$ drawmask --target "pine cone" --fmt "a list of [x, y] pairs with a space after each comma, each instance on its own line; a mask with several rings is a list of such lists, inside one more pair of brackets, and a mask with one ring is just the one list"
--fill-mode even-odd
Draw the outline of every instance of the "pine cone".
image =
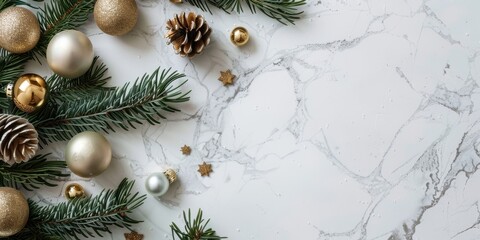
[[176, 53], [182, 56], [187, 56], [191, 58], [197, 54], [200, 54], [203, 50], [210, 42], [210, 36], [212, 32], [211, 28], [208, 25], [203, 16], [195, 14], [194, 12], [190, 12], [187, 17], [185, 11], [179, 15], [177, 14], [174, 18], [167, 21], [166, 27], [168, 32], [166, 37], [170, 40], [166, 43], [168, 44], [172, 43]]
[[25, 119], [18, 116], [5, 114], [0, 114], [0, 159], [11, 165], [15, 163], [25, 162], [34, 156], [38, 148], [38, 134], [33, 125]]

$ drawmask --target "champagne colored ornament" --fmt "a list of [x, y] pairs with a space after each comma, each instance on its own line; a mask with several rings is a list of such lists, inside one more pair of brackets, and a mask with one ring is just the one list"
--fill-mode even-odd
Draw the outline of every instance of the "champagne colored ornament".
[[169, 169], [162, 173], [161, 172], [155, 173], [154, 173], [148, 176], [145, 183], [145, 187], [148, 193], [155, 197], [159, 197], [163, 195], [168, 191], [170, 184], [176, 181], [177, 177], [177, 176], [174, 170], [170, 169]]
[[38, 149], [38, 134], [33, 125], [23, 118], [15, 115], [0, 114], [0, 159], [10, 165], [15, 163], [26, 162], [33, 157]]
[[81, 32], [74, 30], [66, 30], [57, 34], [53, 37], [48, 45], [46, 54], [49, 67], [57, 74], [63, 77], [70, 78], [76, 78], [81, 76], [86, 73], [92, 64], [94, 57], [93, 45], [87, 36]]
[[111, 161], [112, 153], [111, 146], [107, 139], [102, 135], [98, 133], [90, 131], [85, 131], [74, 136], [67, 145], [65, 153], [65, 158], [68, 168], [77, 175], [85, 178], [98, 176], [107, 169]]
[[97, 25], [102, 31], [110, 35], [118, 36], [123, 35], [131, 31], [135, 26], [137, 22], [138, 16], [138, 10], [137, 5], [135, 0], [98, 0], [95, 4], [94, 11], [94, 18]]
[[249, 34], [247, 30], [243, 27], [236, 27], [231, 31], [230, 35], [230, 39], [233, 44], [237, 46], [242, 46], [248, 43], [249, 39]]
[[9, 237], [15, 235], [23, 229], [27, 223], [29, 216], [29, 208], [28, 203], [23, 194], [19, 191], [15, 189], [6, 187], [0, 187], [0, 238]]
[[34, 112], [42, 108], [47, 102], [48, 88], [46, 81], [40, 76], [36, 74], [26, 74], [23, 75], [13, 83], [8, 84], [6, 91], [7, 96], [12, 98], [16, 106], [21, 110], [25, 112], [30, 113]]
[[200, 15], [198, 15], [193, 12], [187, 14], [184, 12], [179, 15], [177, 14], [174, 18], [167, 21], [166, 26], [168, 32], [166, 36], [168, 40], [167, 44], [172, 44], [176, 53], [191, 58], [198, 54], [202, 53], [204, 49], [210, 42], [210, 38], [212, 31], [205, 19]]
[[29, 51], [35, 47], [40, 37], [40, 27], [37, 19], [31, 11], [21, 7], [10, 7], [0, 12], [0, 46], [10, 52], [19, 54], [20, 53], [24, 53]]
[[68, 200], [72, 200], [76, 198], [82, 198], [86, 196], [84, 189], [81, 185], [76, 183], [71, 183], [73, 184], [69, 184], [65, 189], [65, 196]]

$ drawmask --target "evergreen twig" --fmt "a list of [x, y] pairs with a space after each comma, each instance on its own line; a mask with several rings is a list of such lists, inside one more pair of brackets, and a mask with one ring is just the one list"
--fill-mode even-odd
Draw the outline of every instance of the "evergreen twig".
[[142, 205], [146, 198], [146, 195], [139, 195], [138, 192], [132, 193], [134, 182], [124, 179], [115, 190], [107, 190], [94, 197], [80, 198], [54, 205], [43, 206], [36, 202], [29, 200], [30, 212], [29, 221], [24, 229], [19, 234], [7, 239], [11, 240], [30, 239], [58, 239], [65, 240], [80, 239], [80, 237], [93, 237], [98, 236], [103, 237], [102, 233], [110, 233], [109, 227], [113, 225], [131, 230], [131, 225], [142, 222], [128, 216], [133, 210]]
[[127, 130], [131, 128], [135, 128], [135, 124], [141, 124], [143, 120], [151, 124], [158, 124], [161, 122], [156, 118], [165, 118], [159, 109], [168, 112], [180, 111], [169, 104], [183, 102], [190, 100], [188, 96], [189, 92], [183, 93], [179, 90], [186, 80], [176, 86], [172, 84], [185, 76], [175, 71], [157, 69], [150, 75], [145, 74], [141, 79], [137, 79], [130, 88], [128, 83], [120, 88], [116, 88], [109, 91], [102, 91], [87, 98], [77, 99], [65, 102], [57, 107], [51, 107], [45, 108], [37, 114], [26, 116], [38, 131], [41, 141], [45, 144], [55, 141], [61, 141], [68, 140], [78, 133], [89, 130], [108, 132], [115, 132], [114, 126]]
[[59, 181], [66, 177], [70, 175], [63, 172], [66, 166], [65, 161], [56, 160], [54, 161], [48, 160], [48, 154], [46, 155], [37, 155], [25, 163], [21, 163], [10, 166], [4, 162], [0, 162], [0, 186], [14, 187], [15, 188], [22, 187], [29, 191], [37, 189], [41, 186], [57, 186], [56, 181]]
[[246, 4], [252, 13], [256, 13], [258, 10], [266, 15], [271, 18], [275, 19], [281, 23], [286, 25], [286, 22], [294, 24], [294, 21], [300, 19], [300, 15], [304, 12], [297, 9], [299, 7], [306, 4], [306, 0], [186, 0], [186, 1], [204, 11], [211, 12], [210, 6], [214, 6], [223, 10], [229, 13], [233, 12], [242, 13], [243, 11], [243, 4]]
[[221, 237], [217, 236], [215, 231], [209, 227], [207, 230], [207, 226], [210, 220], [209, 218], [206, 222], [203, 218], [203, 213], [201, 209], [198, 210], [197, 216], [193, 220], [191, 217], [191, 212], [189, 208], [188, 213], [188, 218], [184, 210], [183, 215], [185, 226], [183, 232], [173, 221], [170, 226], [172, 234], [174, 240], [176, 235], [180, 240], [214, 240], [223, 239], [227, 237]]

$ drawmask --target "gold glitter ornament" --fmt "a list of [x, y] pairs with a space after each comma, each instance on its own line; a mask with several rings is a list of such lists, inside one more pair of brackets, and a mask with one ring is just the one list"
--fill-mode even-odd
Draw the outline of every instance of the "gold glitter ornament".
[[237, 27], [233, 29], [230, 34], [230, 39], [233, 44], [237, 46], [242, 46], [248, 43], [249, 39], [249, 34], [247, 30], [243, 27]]
[[28, 203], [23, 194], [19, 191], [15, 189], [6, 187], [0, 187], [0, 237], [9, 237], [15, 235], [23, 229], [27, 223], [29, 216], [29, 208]]
[[138, 16], [138, 9], [135, 0], [99, 0], [95, 3], [94, 12], [94, 18], [97, 25], [104, 33], [111, 35], [118, 36], [123, 35], [131, 31], [135, 26], [137, 22]]
[[7, 84], [6, 95], [13, 99], [15, 105], [21, 110], [25, 112], [30, 113], [34, 112], [42, 108], [47, 102], [48, 88], [46, 81], [40, 76], [36, 74], [27, 74], [23, 75], [13, 83]]
[[101, 134], [91, 131], [85, 131], [74, 136], [67, 145], [65, 153], [65, 158], [68, 168], [78, 176], [86, 178], [98, 176], [107, 169], [111, 161], [112, 153], [111, 146], [107, 139]]
[[65, 196], [68, 200], [72, 200], [76, 198], [81, 198], [86, 196], [84, 189], [81, 185], [76, 183], [71, 183], [73, 184], [69, 184], [65, 189]]
[[29, 51], [35, 47], [40, 37], [40, 27], [36, 16], [30, 11], [21, 7], [10, 7], [0, 12], [0, 47], [10, 52], [19, 54], [20, 53], [24, 53]]

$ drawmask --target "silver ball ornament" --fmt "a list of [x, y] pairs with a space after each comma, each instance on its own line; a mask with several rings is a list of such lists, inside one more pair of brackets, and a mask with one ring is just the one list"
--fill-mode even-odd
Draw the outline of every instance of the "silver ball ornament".
[[70, 78], [76, 78], [81, 76], [86, 73], [92, 64], [94, 57], [93, 45], [88, 37], [81, 32], [74, 30], [65, 30], [55, 35], [48, 44], [46, 55], [49, 67], [57, 74], [63, 77]]
[[88, 178], [97, 176], [106, 170], [110, 164], [112, 156], [111, 146], [107, 139], [102, 135], [98, 133], [90, 131], [86, 131], [78, 134], [71, 139], [67, 145], [65, 153], [65, 159], [68, 167], [72, 172], [81, 177]]
[[145, 182], [145, 187], [148, 193], [155, 197], [159, 197], [163, 195], [168, 191], [170, 184], [177, 180], [176, 179], [176, 174], [172, 169], [168, 169], [168, 170], [162, 173], [160, 172], [154, 173], [148, 176]]

